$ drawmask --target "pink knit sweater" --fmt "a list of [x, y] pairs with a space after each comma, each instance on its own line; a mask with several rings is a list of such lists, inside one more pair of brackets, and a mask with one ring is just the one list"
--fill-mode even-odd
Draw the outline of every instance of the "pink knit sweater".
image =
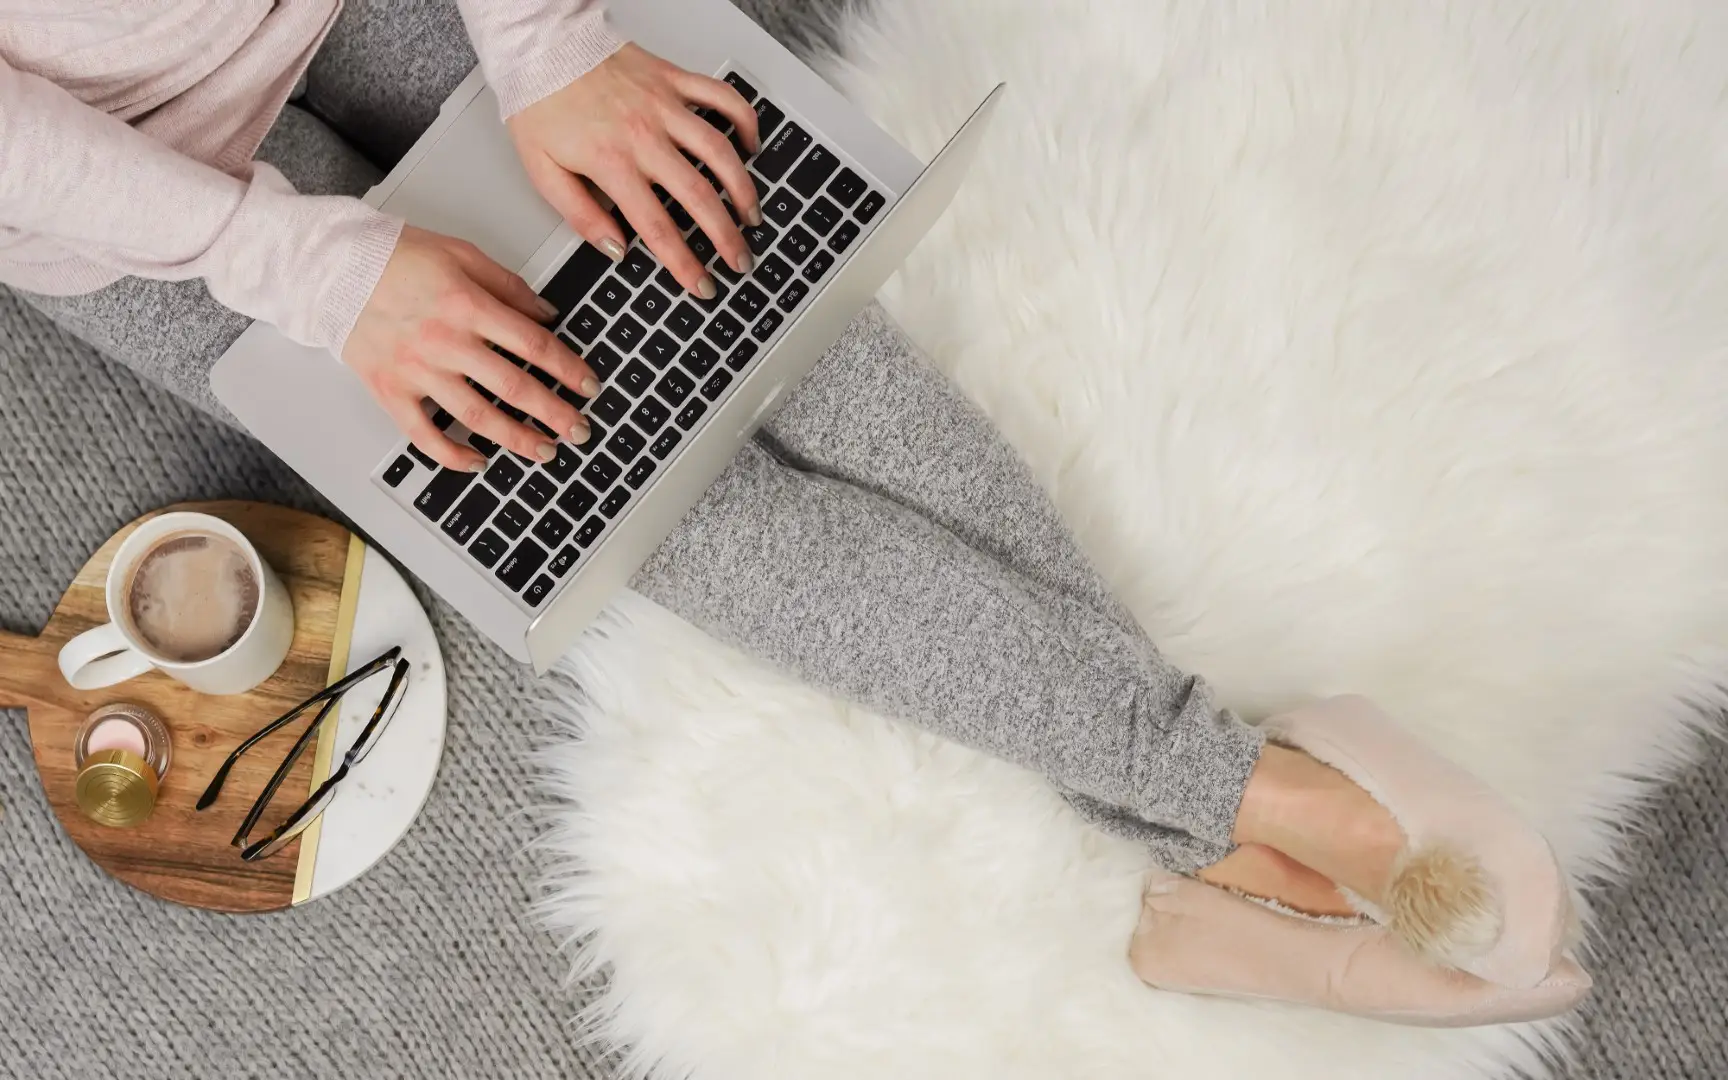
[[[402, 223], [351, 198], [299, 196], [277, 170], [251, 158], [336, 16], [342, 0], [6, 0], [0, 7], [0, 282], [55, 296], [90, 292], [127, 275], [175, 280], [203, 277], [215, 299], [243, 314], [270, 322], [298, 341], [339, 351], [391, 254]], [[599, 0], [457, 0], [489, 82], [508, 116], [581, 76], [621, 45], [605, 25]]]

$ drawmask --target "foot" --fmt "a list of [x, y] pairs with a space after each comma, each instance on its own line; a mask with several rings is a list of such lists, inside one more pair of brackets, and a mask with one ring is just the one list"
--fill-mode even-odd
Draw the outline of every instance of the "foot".
[[1296, 912], [1311, 915], [1347, 917], [1356, 912], [1331, 880], [1287, 855], [1262, 844], [1246, 844], [1238, 847], [1222, 860], [1198, 872], [1196, 876], [1209, 884], [1247, 895], [1273, 901]]

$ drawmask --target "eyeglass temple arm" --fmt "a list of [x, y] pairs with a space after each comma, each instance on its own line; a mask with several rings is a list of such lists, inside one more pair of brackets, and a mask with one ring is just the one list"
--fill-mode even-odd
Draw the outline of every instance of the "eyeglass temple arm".
[[332, 698], [324, 703], [318, 714], [297, 739], [284, 759], [277, 768], [239, 826], [231, 842], [235, 845], [241, 845], [285, 779], [298, 759], [318, 732], [325, 721], [339, 706], [341, 698]]

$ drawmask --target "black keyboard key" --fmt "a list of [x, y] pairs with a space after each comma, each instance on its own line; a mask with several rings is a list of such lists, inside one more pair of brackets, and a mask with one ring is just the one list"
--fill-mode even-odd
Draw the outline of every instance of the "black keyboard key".
[[543, 466], [547, 474], [560, 485], [568, 482], [575, 473], [580, 461], [576, 451], [569, 443], [561, 442], [557, 444], [555, 458]]
[[671, 410], [656, 397], [650, 396], [643, 399], [631, 416], [632, 422], [650, 436], [658, 431], [671, 417]]
[[585, 303], [573, 315], [567, 327], [570, 334], [581, 346], [591, 345], [605, 326], [604, 315]]
[[705, 265], [711, 261], [718, 252], [712, 240], [702, 230], [698, 229], [690, 234], [686, 240], [687, 245], [698, 262]]
[[549, 389], [557, 386], [557, 380], [555, 376], [546, 370], [530, 365], [526, 369], [533, 378]]
[[493, 526], [508, 537], [513, 538], [519, 537], [528, 527], [532, 521], [533, 515], [521, 503], [511, 500], [500, 509], [493, 521]]
[[676, 296], [684, 291], [683, 287], [668, 269], [663, 268], [655, 275], [654, 282], [658, 287], [671, 296]]
[[556, 392], [559, 397], [568, 403], [579, 409], [585, 406], [588, 399], [566, 386], [559, 385]]
[[696, 115], [723, 134], [730, 130], [730, 121], [722, 114], [715, 110], [705, 108], [697, 110]]
[[468, 444], [485, 457], [490, 458], [499, 450], [498, 444], [476, 433], [471, 432], [467, 437]]
[[675, 429], [668, 429], [660, 435], [650, 447], [650, 452], [656, 460], [664, 460], [672, 451], [681, 439], [680, 433]]
[[675, 369], [666, 373], [661, 379], [656, 388], [658, 395], [673, 406], [681, 404], [695, 388], [693, 380], [682, 371]]
[[554, 510], [548, 510], [534, 526], [532, 535], [549, 548], [556, 548], [569, 534], [573, 527], [570, 521]]
[[694, 225], [694, 220], [686, 208], [680, 202], [672, 201], [667, 206], [668, 213], [679, 230], [687, 230]]
[[549, 476], [536, 470], [529, 475], [516, 492], [516, 496], [529, 506], [533, 511], [543, 510], [557, 493], [557, 486]]
[[469, 553], [483, 566], [489, 568], [495, 565], [504, 555], [508, 548], [508, 542], [491, 529], [482, 529], [478, 536], [468, 548]]
[[814, 198], [838, 167], [838, 158], [824, 146], [816, 144], [789, 177], [787, 183], [806, 198]]
[[681, 340], [687, 341], [695, 334], [702, 324], [703, 320], [702, 312], [693, 304], [686, 301], [673, 310], [666, 324]]
[[759, 347], [756, 343], [746, 338], [733, 352], [727, 359], [727, 366], [734, 371], [740, 371], [754, 359], [758, 353]]
[[642, 340], [646, 333], [646, 328], [629, 314], [621, 314], [612, 325], [606, 335], [607, 339], [625, 352], [632, 350]]
[[803, 207], [802, 200], [785, 188], [780, 188], [762, 203], [762, 211], [767, 218], [783, 226], [791, 224]]
[[826, 189], [826, 194], [842, 207], [850, 207], [867, 190], [868, 184], [849, 168], [842, 168]]
[[499, 506], [500, 498], [482, 485], [473, 487], [443, 522], [441, 529], [460, 545], [466, 545]]
[[766, 147], [784, 119], [784, 113], [768, 99], [764, 97], [756, 101], [753, 106], [758, 118], [758, 133], [764, 147]]
[[622, 357], [611, 348], [605, 345], [596, 345], [584, 355], [584, 359], [593, 371], [597, 379], [604, 382], [610, 378], [622, 362]]
[[573, 520], [580, 520], [598, 501], [597, 496], [578, 480], [559, 496], [556, 506]]
[[756, 190], [759, 203], [768, 197], [771, 187], [768, 183], [751, 172], [750, 177]]
[[602, 252], [583, 242], [541, 291], [540, 295], [558, 309], [561, 317], [568, 314], [599, 280], [611, 264], [611, 260]]
[[757, 93], [753, 86], [736, 73], [736, 72], [726, 74], [724, 81], [740, 94], [748, 104], [755, 101]]
[[651, 457], [644, 457], [626, 474], [625, 483], [633, 490], [640, 489], [647, 481], [657, 466], [655, 459]]
[[730, 349], [739, 340], [745, 329], [744, 324], [727, 312], [719, 312], [709, 323], [703, 333], [722, 350]]
[[662, 330], [657, 330], [649, 337], [642, 350], [642, 355], [657, 368], [665, 368], [676, 356], [680, 348], [679, 343]]
[[437, 408], [431, 418], [434, 426], [440, 431], [446, 431], [454, 422], [454, 417], [442, 408]]
[[646, 438], [629, 425], [622, 425], [605, 444], [610, 454], [623, 464], [627, 464], [634, 460], [646, 446], [647, 442]]
[[829, 245], [836, 253], [844, 253], [861, 233], [861, 228], [856, 222], [846, 221], [839, 226], [828, 240]]
[[784, 291], [777, 300], [778, 307], [789, 313], [795, 310], [797, 306], [809, 292], [809, 287], [804, 281], [794, 281]]
[[753, 319], [768, 305], [768, 297], [755, 284], [746, 282], [738, 287], [729, 304], [730, 308], [746, 319]]
[[884, 206], [886, 201], [884, 196], [877, 192], [872, 191], [860, 202], [853, 212], [859, 222], [868, 224]]
[[[692, 301], [705, 311], [714, 311], [730, 294], [731, 290], [724, 281], [717, 279], [713, 282], [715, 286], [715, 296], [711, 299], [705, 299], [698, 297], [692, 297]], [[721, 268], [729, 268], [723, 259], [715, 262], [713, 266], [717, 273]], [[725, 275], [730, 281], [738, 281], [738, 274]]]
[[656, 323], [670, 306], [670, 301], [666, 294], [650, 285], [643, 288], [631, 304], [630, 310], [646, 324], [650, 326]]
[[384, 482], [390, 487], [395, 488], [411, 473], [414, 467], [414, 459], [405, 454], [398, 456], [386, 470], [383, 475]]
[[777, 246], [777, 251], [785, 255], [793, 265], [801, 265], [815, 251], [818, 241], [801, 226], [793, 226]]
[[523, 539], [497, 569], [496, 576], [513, 591], [519, 591], [527, 585], [532, 577], [545, 563], [548, 557], [547, 552], [531, 539]]
[[622, 468], [603, 453], [596, 453], [582, 473], [582, 477], [595, 491], [603, 491], [611, 488], [622, 473]]
[[633, 360], [623, 370], [618, 377], [617, 386], [629, 392], [630, 396], [637, 397], [645, 393], [653, 383], [655, 376], [653, 370], [640, 360]]
[[590, 407], [591, 414], [609, 425], [617, 425], [629, 411], [630, 400], [615, 388], [607, 388]]
[[716, 400], [730, 384], [733, 378], [730, 372], [722, 368], [714, 372], [712, 376], [702, 387], [702, 395], [710, 401]]
[[675, 422], [680, 429], [688, 431], [699, 421], [706, 411], [706, 404], [699, 399], [694, 399], [677, 416]]
[[547, 567], [551, 574], [561, 578], [575, 565], [580, 553], [574, 546], [566, 546], [555, 555]]
[[770, 255], [757, 266], [755, 273], [756, 278], [768, 287], [768, 292], [777, 293], [792, 278], [793, 270], [783, 259], [776, 255]]
[[576, 542], [585, 549], [592, 544], [605, 529], [606, 522], [598, 516], [589, 518], [578, 530], [575, 537]]
[[558, 438], [558, 436], [551, 427], [536, 417], [530, 421], [533, 427], [549, 438], [554, 439]]
[[813, 201], [801, 220], [817, 237], [825, 236], [840, 222], [843, 216], [842, 211], [833, 203], [824, 197], [818, 197]]
[[705, 375], [720, 360], [720, 353], [705, 341], [699, 340], [693, 342], [680, 358], [679, 365], [699, 378]]
[[[743, 276], [723, 259], [718, 259], [712, 264], [711, 269], [716, 277], [718, 282], [735, 283]], [[698, 302], [711, 307], [713, 302], [701, 301], [698, 297]]]
[[759, 226], [748, 226], [741, 230], [742, 235], [753, 254], [760, 256], [765, 254], [778, 236], [778, 230], [772, 225], [765, 221]]
[[795, 123], [789, 121], [780, 126], [772, 138], [765, 141], [763, 149], [753, 162], [755, 168], [766, 180], [779, 181], [811, 144], [812, 137]]
[[599, 446], [606, 434], [607, 429], [601, 422], [590, 414], [589, 418], [589, 435], [585, 441], [577, 445], [577, 449], [585, 453], [591, 452]]
[[407, 451], [419, 462], [429, 468], [436, 469], [440, 468], [439, 464], [416, 446], [410, 444]]
[[698, 172], [701, 177], [707, 181], [717, 194], [724, 194], [724, 184], [712, 171], [705, 163], [699, 167]]
[[506, 455], [498, 458], [485, 473], [486, 482], [501, 494], [509, 494], [525, 474], [525, 469], [514, 457]]
[[523, 593], [523, 599], [532, 607], [537, 607], [546, 599], [556, 584], [551, 577], [542, 573]]
[[633, 493], [630, 489], [620, 486], [611, 491], [605, 499], [600, 504], [600, 513], [609, 518], [614, 518], [628, 503]]
[[766, 341], [782, 324], [784, 317], [778, 310], [769, 310], [753, 327], [752, 333], [758, 341]]
[[837, 259], [832, 253], [826, 250], [819, 250], [803, 268], [802, 274], [805, 279], [812, 282], [818, 282], [833, 265]]
[[527, 414], [517, 407], [499, 402], [499, 408], [501, 412], [515, 422], [522, 423], [527, 420]]
[[655, 264], [652, 257], [643, 247], [632, 247], [626, 254], [624, 259], [618, 264], [617, 273], [633, 286], [641, 286], [653, 272]]

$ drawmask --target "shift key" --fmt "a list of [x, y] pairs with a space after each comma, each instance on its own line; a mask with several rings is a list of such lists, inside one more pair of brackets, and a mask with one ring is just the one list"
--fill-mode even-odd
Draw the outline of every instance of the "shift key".
[[440, 521], [455, 501], [474, 479], [475, 473], [444, 468], [440, 470], [416, 499], [414, 505], [417, 510], [434, 522]]

